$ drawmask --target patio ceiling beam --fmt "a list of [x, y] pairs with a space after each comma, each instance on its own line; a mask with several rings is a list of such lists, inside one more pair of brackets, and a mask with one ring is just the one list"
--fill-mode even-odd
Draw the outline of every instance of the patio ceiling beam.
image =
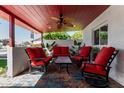
[[11, 16], [12, 16], [20, 21], [25, 24], [37, 31], [41, 33], [44, 33], [42, 31], [31, 25], [27, 22], [14, 14], [13, 13], [2, 6], [0, 4], [0, 10], [1, 10], [10, 15]]

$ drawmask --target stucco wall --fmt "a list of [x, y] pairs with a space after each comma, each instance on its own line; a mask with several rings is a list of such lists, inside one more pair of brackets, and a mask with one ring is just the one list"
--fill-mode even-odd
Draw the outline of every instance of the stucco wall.
[[8, 50], [7, 53], [7, 60], [8, 58], [7, 62], [8, 70], [7, 75], [11, 77], [12, 77], [19, 74], [20, 73], [27, 69], [28, 67], [27, 61], [28, 57], [25, 51], [25, 48], [20, 47], [16, 47], [12, 48], [10, 47], [6, 50]]
[[92, 33], [93, 29], [94, 29], [100, 26], [101, 25], [108, 24], [108, 45], [110, 45], [120, 50], [118, 57], [115, 59], [111, 66], [112, 66], [112, 68], [110, 72], [110, 77], [112, 78], [121, 84], [124, 85], [124, 11], [123, 13], [124, 9], [124, 6], [118, 6], [112, 5], [114, 6], [111, 6], [98, 17], [90, 24], [84, 29], [84, 42], [88, 45], [92, 45]]
[[[45, 45], [47, 43], [51, 43], [55, 41], [58, 46], [67, 46], [71, 47], [74, 43], [74, 41], [72, 40], [44, 40]], [[83, 44], [83, 40], [79, 40], [77, 41], [82, 41], [82, 45]]]

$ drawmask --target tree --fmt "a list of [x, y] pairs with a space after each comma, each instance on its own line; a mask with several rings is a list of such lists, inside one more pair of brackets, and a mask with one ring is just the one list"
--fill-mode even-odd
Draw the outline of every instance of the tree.
[[4, 39], [0, 40], [0, 41], [3, 45], [4, 46], [8, 45], [9, 44], [9, 40], [7, 39]]
[[72, 34], [71, 39], [76, 40], [83, 39], [83, 35], [82, 31], [80, 31], [76, 32], [73, 36]]
[[50, 33], [45, 33], [43, 37], [45, 40], [66, 40], [72, 38], [65, 32], [52, 32]]

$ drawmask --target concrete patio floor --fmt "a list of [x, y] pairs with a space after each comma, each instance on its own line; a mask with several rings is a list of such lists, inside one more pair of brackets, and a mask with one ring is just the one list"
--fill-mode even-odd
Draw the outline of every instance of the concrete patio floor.
[[39, 71], [35, 72], [35, 74], [30, 74], [26, 72], [21, 75], [17, 76], [13, 78], [5, 77], [0, 77], [0, 87], [35, 87], [35, 86], [37, 82], [43, 74], [43, 72], [37, 72]]

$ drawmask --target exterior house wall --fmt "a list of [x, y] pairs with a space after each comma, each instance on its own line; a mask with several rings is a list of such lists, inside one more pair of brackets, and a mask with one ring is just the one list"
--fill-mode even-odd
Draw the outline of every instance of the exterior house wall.
[[94, 45], [92, 44], [93, 36], [92, 38], [93, 29], [94, 29], [100, 26], [101, 25], [108, 24], [108, 45], [112, 46], [120, 50], [119, 54], [118, 55], [114, 61], [111, 66], [113, 68], [110, 71], [110, 72], [109, 76], [121, 84], [124, 85], [124, 11], [123, 13], [124, 9], [124, 6], [114, 5], [112, 5], [99, 16], [91, 23], [84, 29], [84, 34], [83, 32], [84, 37], [84, 41], [86, 44], [87, 45]]

